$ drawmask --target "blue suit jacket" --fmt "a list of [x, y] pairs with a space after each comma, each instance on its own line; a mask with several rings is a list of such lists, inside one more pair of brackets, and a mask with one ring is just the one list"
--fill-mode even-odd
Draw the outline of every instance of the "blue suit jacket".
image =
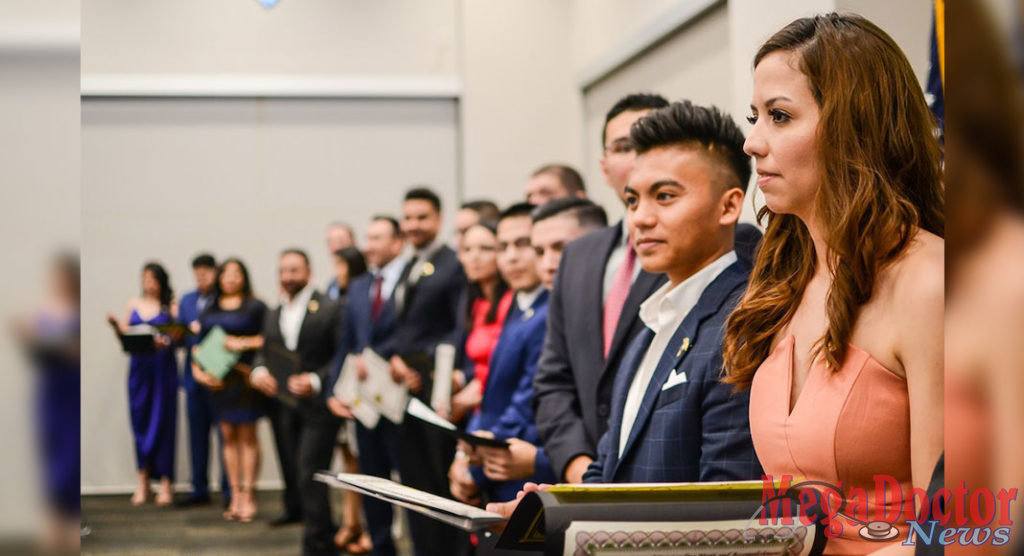
[[[332, 370], [327, 386], [323, 391], [329, 397], [339, 376], [345, 358], [349, 353], [361, 353], [366, 346], [381, 352], [381, 346], [389, 342], [396, 325], [396, 316], [393, 299], [389, 298], [382, 305], [378, 318], [375, 323], [372, 317], [371, 289], [373, 284], [373, 275], [368, 273], [359, 276], [350, 282], [347, 292], [347, 303], [344, 314], [341, 339], [337, 355], [332, 364]], [[380, 354], [386, 357], [385, 353]]]
[[[644, 396], [621, 458], [619, 456], [620, 432], [627, 392], [655, 333], [646, 328], [632, 343], [616, 376], [613, 392], [613, 407], [608, 429], [599, 443], [598, 456], [584, 475], [584, 482], [698, 482], [760, 479], [762, 472], [751, 441], [748, 416], [749, 392], [733, 393], [731, 386], [720, 382], [722, 370], [722, 344], [726, 319], [745, 290], [749, 269], [738, 261], [728, 267], [705, 289], [696, 305], [683, 320], [663, 353]], [[687, 375], [687, 381], [661, 390], [673, 370]]]
[[[199, 295], [198, 290], [193, 290], [183, 295], [179, 303], [179, 308], [178, 321], [188, 326], [193, 321], [199, 319], [201, 312], [198, 307]], [[191, 371], [191, 348], [198, 343], [197, 337], [189, 336], [185, 342], [185, 363], [182, 375], [181, 384], [186, 391], [190, 392], [194, 391], [196, 384]], [[213, 297], [211, 294], [211, 302]]]
[[[548, 312], [548, 291], [542, 291], [525, 314], [514, 304], [510, 309], [498, 340], [492, 352], [489, 372], [480, 411], [473, 416], [467, 426], [467, 431], [488, 430], [500, 439], [517, 438], [539, 446], [540, 442], [531, 405], [534, 391], [532, 384], [543, 343]], [[473, 468], [474, 479], [490, 496], [491, 500], [502, 501], [513, 499], [526, 481], [492, 482], [484, 476], [480, 468]], [[536, 482], [558, 482], [543, 447], [538, 446], [535, 462], [535, 474], [528, 480]]]

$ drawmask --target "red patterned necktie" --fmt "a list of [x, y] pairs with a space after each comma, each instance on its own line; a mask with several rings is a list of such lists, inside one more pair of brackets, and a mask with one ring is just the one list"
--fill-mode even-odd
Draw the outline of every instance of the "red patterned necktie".
[[382, 276], [379, 272], [374, 278], [372, 308], [372, 317], [375, 322], [379, 315], [383, 303], [382, 292]]
[[607, 358], [613, 339], [615, 331], [630, 289], [636, 259], [635, 252], [631, 244], [627, 241], [627, 250], [625, 258], [617, 271], [608, 294], [604, 302], [603, 317], [604, 356]]

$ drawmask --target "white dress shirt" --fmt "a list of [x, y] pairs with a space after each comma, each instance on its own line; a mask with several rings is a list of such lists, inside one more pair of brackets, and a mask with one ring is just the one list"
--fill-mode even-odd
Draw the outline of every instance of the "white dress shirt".
[[529, 291], [517, 291], [516, 294], [515, 299], [518, 309], [524, 313], [528, 311], [536, 300], [545, 289], [544, 285], [542, 284]]
[[[372, 271], [373, 276], [375, 281], [377, 275], [382, 276], [381, 295], [383, 300], [388, 300], [397, 285], [407, 261], [405, 257], [399, 255], [379, 269]], [[369, 294], [372, 303], [374, 293], [372, 284]]]
[[[294, 298], [289, 299], [287, 295], [283, 295], [280, 300], [280, 311], [278, 324], [283, 338], [285, 347], [289, 350], [294, 352], [297, 348], [302, 323], [306, 314], [309, 303], [315, 290], [311, 284], [307, 284], [304, 288], [297, 293]], [[309, 377], [314, 393], [319, 393], [321, 389], [320, 376], [310, 372]], [[252, 371], [252, 375], [257, 376], [261, 373], [270, 371], [262, 365]], [[285, 385], [278, 385], [279, 388], [285, 388]]]
[[639, 315], [644, 323], [655, 335], [645, 353], [628, 391], [623, 413], [618, 450], [621, 457], [645, 394], [659, 362], [672, 337], [686, 316], [698, 302], [704, 290], [723, 271], [737, 260], [736, 251], [730, 251], [709, 264], [676, 286], [670, 282], [663, 285], [641, 304]]

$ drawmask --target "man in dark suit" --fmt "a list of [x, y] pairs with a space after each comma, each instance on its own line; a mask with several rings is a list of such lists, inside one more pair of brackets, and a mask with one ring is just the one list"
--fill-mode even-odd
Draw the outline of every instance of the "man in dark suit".
[[271, 524], [282, 525], [300, 520], [304, 522], [303, 554], [331, 554], [336, 552], [333, 545], [333, 528], [326, 485], [313, 480], [314, 472], [330, 467], [335, 441], [341, 421], [329, 412], [320, 394], [327, 382], [339, 343], [342, 318], [340, 305], [315, 289], [310, 283], [311, 271], [307, 254], [299, 249], [288, 249], [282, 252], [279, 261], [279, 277], [282, 296], [280, 305], [268, 313], [263, 327], [264, 345], [256, 358], [250, 379], [253, 385], [269, 397], [269, 410], [282, 477], [285, 483], [284, 500], [285, 513]]
[[[214, 411], [210, 391], [205, 387], [195, 382], [191, 372], [182, 372], [181, 383], [186, 393], [186, 404], [189, 430], [190, 462], [192, 473], [192, 491], [188, 498], [177, 503], [178, 507], [185, 507], [210, 503], [208, 476], [209, 472], [210, 436], [214, 421]], [[198, 320], [203, 311], [214, 299], [216, 292], [215, 282], [217, 269], [214, 257], [206, 252], [196, 256], [192, 261], [192, 267], [197, 289], [183, 295], [179, 304], [179, 320], [195, 332], [199, 330]], [[185, 344], [185, 369], [191, 369], [191, 349], [196, 343], [195, 337], [190, 335]], [[222, 492], [226, 502], [230, 497], [230, 490], [225, 476], [222, 472]]]
[[[393, 295], [407, 261], [402, 255], [404, 240], [398, 221], [388, 216], [375, 216], [368, 227], [365, 244], [365, 256], [370, 267], [370, 272], [353, 279], [349, 286], [342, 343], [331, 379], [326, 390], [328, 406], [335, 415], [347, 417], [352, 415], [338, 398], [331, 396], [345, 356], [354, 353], [360, 373], [366, 373], [360, 354], [366, 346], [379, 353], [391, 348], [390, 338], [394, 332], [396, 317]], [[361, 473], [389, 479], [398, 465], [395, 426], [386, 419], [380, 419], [374, 429], [368, 429], [357, 421], [356, 430], [359, 469]], [[396, 552], [392, 531], [393, 512], [391, 505], [371, 497], [363, 497], [363, 505], [374, 553], [378, 555], [393, 556]]]
[[668, 281], [642, 304], [639, 313], [647, 328], [631, 343], [615, 379], [610, 424], [599, 445], [598, 457], [585, 474], [585, 482], [669, 482], [757, 480], [762, 474], [750, 437], [748, 415], [749, 393], [736, 393], [722, 381], [722, 341], [727, 318], [745, 290], [749, 269], [734, 252], [735, 231], [751, 170], [749, 158], [742, 150], [744, 137], [732, 119], [713, 108], [700, 107], [683, 100], [648, 114], [632, 126], [631, 136], [638, 153], [637, 165], [626, 188], [627, 220], [640, 263], [649, 271], [666, 273]]
[[[466, 288], [466, 277], [454, 251], [439, 241], [437, 237], [441, 226], [441, 203], [437, 195], [427, 188], [414, 188], [407, 192], [403, 205], [402, 231], [413, 248], [413, 254], [406, 264], [394, 294], [397, 318], [393, 335], [379, 346], [379, 354], [389, 359], [393, 378], [397, 381], [404, 381], [411, 393], [429, 405], [433, 383], [432, 376], [434, 354], [437, 344], [456, 341], [462, 330], [460, 305]], [[415, 419], [406, 419], [398, 428], [399, 471], [405, 484], [441, 496], [450, 496], [446, 471], [455, 451], [454, 441]], [[408, 516], [416, 554], [458, 554], [468, 545], [468, 536], [440, 522], [413, 513]]]
[[[642, 327], [637, 311], [641, 302], [665, 281], [663, 276], [646, 272], [635, 261], [624, 220], [580, 238], [565, 247], [550, 300], [547, 333], [535, 379], [534, 409], [540, 435], [558, 477], [568, 482], [580, 482], [584, 471], [596, 454], [597, 443], [605, 429], [609, 414], [613, 377], [624, 348]], [[607, 113], [603, 133], [601, 167], [605, 179], [621, 198], [635, 158], [629, 134], [630, 125], [650, 110], [667, 105], [667, 101], [659, 95], [633, 94], [622, 99]]]

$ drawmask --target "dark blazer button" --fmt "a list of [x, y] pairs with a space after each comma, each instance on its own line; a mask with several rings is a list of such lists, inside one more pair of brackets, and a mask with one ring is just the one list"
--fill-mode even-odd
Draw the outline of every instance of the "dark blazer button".
[[607, 417], [609, 413], [609, 406], [606, 404], [600, 404], [598, 407], [598, 415], [601, 417]]

